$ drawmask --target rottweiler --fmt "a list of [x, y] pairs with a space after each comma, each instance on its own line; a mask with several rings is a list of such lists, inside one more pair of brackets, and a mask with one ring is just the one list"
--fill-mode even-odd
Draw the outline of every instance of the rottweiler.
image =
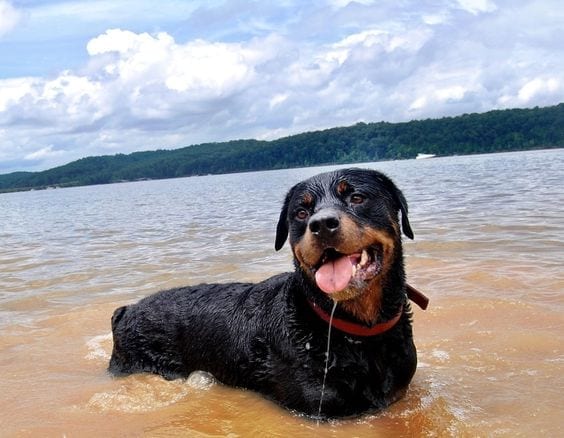
[[204, 284], [161, 291], [134, 304], [118, 308], [112, 316], [113, 348], [109, 369], [115, 376], [141, 372], [157, 373], [167, 379], [186, 378], [195, 370], [207, 371], [224, 384], [256, 391], [294, 412], [321, 419], [349, 417], [383, 409], [403, 395], [416, 370], [416, 351], [412, 336], [412, 317], [408, 296], [413, 296], [425, 306], [425, 299], [406, 284], [400, 230], [409, 238], [413, 238], [406, 201], [402, 193], [388, 177], [378, 171], [352, 168], [319, 174], [295, 185], [286, 195], [277, 225], [275, 249], [280, 251], [288, 237], [294, 257], [295, 272], [279, 274], [258, 283]]

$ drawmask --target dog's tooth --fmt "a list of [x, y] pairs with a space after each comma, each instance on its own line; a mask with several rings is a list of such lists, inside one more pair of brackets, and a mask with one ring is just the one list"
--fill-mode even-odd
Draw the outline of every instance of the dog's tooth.
[[357, 265], [355, 264], [353, 264], [352, 267], [352, 275], [353, 277], [356, 273], [357, 269]]
[[367, 261], [368, 263], [369, 257], [368, 252], [365, 250], [363, 250], [361, 255], [361, 259], [359, 264], [362, 266], [366, 265]]

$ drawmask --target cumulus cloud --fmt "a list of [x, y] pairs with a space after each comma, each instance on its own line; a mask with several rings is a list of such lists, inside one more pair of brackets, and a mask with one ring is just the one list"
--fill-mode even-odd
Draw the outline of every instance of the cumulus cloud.
[[[164, 31], [153, 33], [114, 28], [91, 37], [85, 48], [89, 61], [79, 69], [63, 70], [51, 77], [25, 77], [0, 79], [0, 160], [11, 163], [26, 160], [43, 168], [88, 155], [181, 146], [203, 142], [245, 138], [269, 139], [307, 130], [379, 120], [398, 121], [512, 107], [556, 104], [564, 100], [564, 48], [552, 40], [559, 37], [560, 21], [553, 16], [542, 24], [537, 23], [543, 8], [523, 0], [520, 8], [507, 7], [489, 0], [447, 0], [418, 10], [418, 1], [404, 7], [394, 2], [354, 2], [330, 0], [331, 8], [304, 7], [277, 28], [253, 17], [237, 27], [246, 31], [226, 38], [196, 37], [181, 41]], [[248, 32], [249, 22], [260, 22], [260, 30]], [[322, 22], [333, 31], [325, 33], [317, 23]]]
[[532, 100], [543, 94], [549, 96], [553, 94], [561, 88], [561, 84], [559, 80], [555, 78], [535, 78], [524, 85], [518, 92], [518, 98], [524, 103], [528, 103]]
[[172, 91], [189, 94], [192, 98], [206, 100], [232, 94], [251, 82], [254, 74], [253, 66], [263, 55], [250, 47], [235, 43], [212, 43], [202, 40], [196, 40], [183, 45], [177, 44], [171, 36], [162, 32], [152, 36], [146, 33], [140, 34], [117, 29], [113, 29], [90, 41], [87, 46], [88, 53], [93, 56], [108, 54], [117, 54], [116, 59], [107, 63], [104, 67], [105, 73], [125, 87], [143, 87], [153, 83]]

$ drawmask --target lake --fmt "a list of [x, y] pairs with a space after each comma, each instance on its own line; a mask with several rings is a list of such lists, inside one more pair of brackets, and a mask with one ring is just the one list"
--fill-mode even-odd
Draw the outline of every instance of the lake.
[[402, 189], [408, 201], [415, 240], [404, 239], [408, 281], [432, 299], [426, 312], [414, 307], [414, 333], [420, 364], [406, 397], [383, 412], [321, 425], [283, 410], [252, 392], [227, 388], [199, 373], [186, 380], [167, 381], [147, 374], [114, 379], [105, 371], [111, 350], [110, 318], [114, 309], [164, 288], [204, 282], [257, 281], [292, 268], [290, 249], [274, 252], [274, 234], [281, 204], [287, 190], [297, 181], [337, 166], [211, 176], [3, 194], [0, 199], [0, 433], [4, 436], [327, 436], [331, 437], [372, 436], [564, 436], [564, 371], [564, 149], [360, 164], [385, 172]]

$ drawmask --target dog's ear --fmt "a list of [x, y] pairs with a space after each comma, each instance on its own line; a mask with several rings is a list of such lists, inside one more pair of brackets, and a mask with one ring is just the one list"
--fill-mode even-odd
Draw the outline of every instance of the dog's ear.
[[413, 240], [414, 236], [408, 217], [408, 209], [407, 202], [402, 192], [396, 187], [396, 191], [395, 195], [399, 204], [399, 208], [401, 212], [401, 220], [403, 233], [409, 238]]
[[391, 195], [398, 209], [401, 213], [401, 225], [403, 232], [408, 238], [413, 239], [414, 235], [408, 217], [408, 207], [407, 202], [401, 190], [396, 186], [392, 180], [383, 174], [377, 171], [377, 179], [384, 183]]
[[289, 229], [288, 226], [288, 210], [290, 202], [294, 192], [295, 187], [293, 187], [287, 194], [285, 198], [278, 222], [277, 227], [275, 242], [275, 249], [276, 251], [280, 250], [283, 246], [288, 236]]

